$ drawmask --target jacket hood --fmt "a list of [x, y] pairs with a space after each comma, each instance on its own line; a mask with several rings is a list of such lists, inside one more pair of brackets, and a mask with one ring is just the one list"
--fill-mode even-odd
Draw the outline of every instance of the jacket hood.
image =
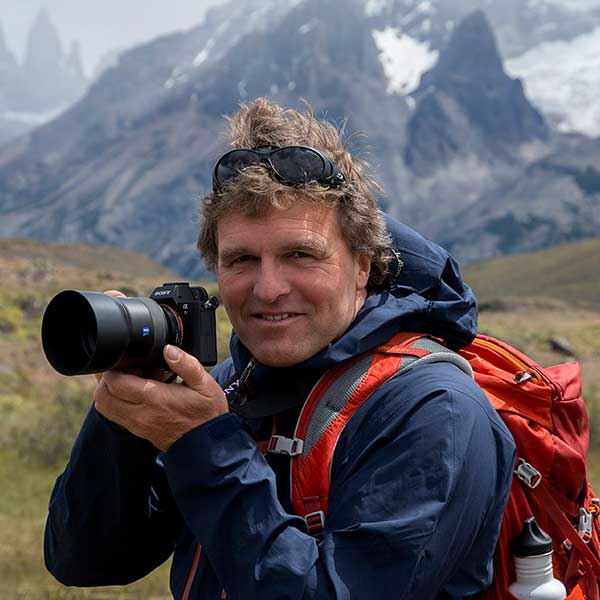
[[[293, 369], [301, 368], [322, 370], [367, 351], [387, 341], [395, 334], [401, 331], [429, 333], [445, 340], [450, 348], [456, 349], [468, 345], [477, 333], [477, 303], [471, 289], [462, 280], [458, 264], [444, 249], [423, 237], [415, 231], [386, 215], [386, 226], [392, 238], [392, 246], [401, 259], [402, 265], [398, 273], [392, 277], [383, 290], [370, 295], [352, 323], [342, 337], [332, 342], [320, 352]], [[230, 348], [236, 372], [240, 374], [252, 357], [233, 331]]]

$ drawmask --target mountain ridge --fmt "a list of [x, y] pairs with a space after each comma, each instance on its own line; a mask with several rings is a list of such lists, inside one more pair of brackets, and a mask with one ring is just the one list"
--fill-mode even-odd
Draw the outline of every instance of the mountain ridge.
[[[464, 265], [462, 271], [464, 280], [473, 288], [480, 304], [486, 306], [491, 302], [515, 305], [521, 300], [528, 302], [551, 300], [580, 307], [600, 308], [600, 263], [597, 259], [600, 254], [600, 239], [585, 239], [536, 251], [503, 256]], [[67, 244], [16, 238], [0, 238], [0, 255], [7, 271], [18, 261], [25, 261], [51, 272], [66, 268], [82, 273], [111, 273], [111, 278], [133, 277], [156, 280], [156, 286], [165, 281], [174, 281], [176, 275], [154, 260], [140, 253], [109, 245]]]
[[[598, 220], [594, 208], [600, 195], [583, 191], [577, 182], [594, 180], [593, 164], [584, 161], [584, 147], [593, 149], [582, 136], [566, 136], [550, 129], [526, 97], [519, 81], [506, 75], [486, 16], [473, 12], [448, 35], [437, 64], [422, 76], [420, 88], [411, 96], [390, 93], [371, 19], [364, 16], [364, 3], [355, 0], [340, 13], [337, 0], [301, 0], [289, 5], [246, 0], [210, 11], [205, 23], [187, 31], [165, 36], [121, 54], [117, 66], [107, 69], [81, 101], [50, 123], [0, 150], [0, 235], [114, 244], [146, 253], [184, 276], [199, 277], [203, 273], [195, 255], [198, 197], [209, 188], [211, 165], [223, 148], [223, 115], [235, 111], [239, 102], [264, 94], [287, 106], [300, 106], [302, 97], [309, 98], [316, 113], [344, 126], [347, 132], [367, 131], [369, 147], [353, 142], [352, 149], [375, 157], [375, 176], [388, 192], [381, 200], [384, 209], [430, 237], [447, 245], [464, 261], [553, 244], [553, 228], [561, 232], [558, 241], [592, 234]], [[534, 176], [550, 172], [542, 199]], [[532, 202], [519, 201], [522, 193], [532, 194]], [[523, 246], [532, 222], [531, 244]], [[473, 43], [486, 50], [473, 56]], [[576, 193], [565, 202], [565, 190]], [[424, 21], [421, 13], [416, 21], [422, 29]], [[386, 25], [378, 16], [377, 27]]]

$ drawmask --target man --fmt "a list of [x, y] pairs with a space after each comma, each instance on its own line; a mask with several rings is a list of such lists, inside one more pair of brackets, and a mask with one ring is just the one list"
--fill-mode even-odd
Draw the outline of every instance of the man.
[[52, 494], [45, 542], [46, 564], [55, 577], [69, 586], [124, 584], [140, 578], [174, 554], [170, 581], [176, 599], [375, 598], [468, 598], [490, 584], [492, 556], [510, 486], [514, 448], [510, 435], [474, 381], [451, 363], [417, 365], [380, 386], [350, 419], [339, 439], [333, 458], [328, 512], [321, 535], [312, 537], [290, 504], [290, 457], [259, 450], [273, 432], [292, 439], [301, 405], [319, 378], [332, 367], [383, 344], [400, 331], [429, 332], [456, 348], [468, 343], [476, 331], [476, 302], [450, 257], [442, 250], [389, 218], [386, 224], [372, 197], [373, 185], [354, 158], [342, 147], [334, 126], [260, 98], [230, 119], [231, 145], [236, 149], [218, 160], [213, 175], [213, 191], [204, 199], [199, 248], [209, 267], [216, 268], [222, 300], [232, 324], [231, 358], [208, 374], [195, 359], [172, 346], [165, 347], [165, 361], [183, 383], [167, 384], [119, 372], [104, 373], [69, 461]]

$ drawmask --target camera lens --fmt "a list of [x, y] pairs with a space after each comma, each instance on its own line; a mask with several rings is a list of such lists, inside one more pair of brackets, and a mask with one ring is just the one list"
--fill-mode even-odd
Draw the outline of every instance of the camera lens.
[[45, 354], [52, 367], [63, 375], [78, 375], [100, 372], [115, 368], [121, 369], [137, 366], [158, 366], [162, 364], [162, 349], [166, 343], [175, 343], [182, 334], [177, 320], [153, 300], [146, 298], [114, 298], [98, 292], [68, 290], [60, 293], [51, 300], [44, 314], [42, 322], [42, 343]]
[[82, 348], [88, 358], [91, 359], [94, 354], [96, 350], [96, 338], [93, 332], [88, 330], [81, 329], [79, 338], [82, 344]]

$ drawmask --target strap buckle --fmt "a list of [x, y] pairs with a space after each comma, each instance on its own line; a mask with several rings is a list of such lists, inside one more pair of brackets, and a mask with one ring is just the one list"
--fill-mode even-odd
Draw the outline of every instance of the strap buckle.
[[522, 458], [519, 459], [519, 464], [514, 472], [519, 479], [526, 485], [532, 489], [538, 487], [542, 480], [542, 476], [538, 470]]
[[537, 373], [533, 370], [525, 371], [520, 371], [514, 375], [514, 381], [519, 385], [523, 384], [530, 380], [530, 379], [537, 378]]
[[272, 435], [268, 443], [267, 448], [268, 453], [280, 454], [290, 456], [296, 456], [302, 454], [303, 450], [303, 440], [296, 438], [291, 439], [278, 435]]
[[306, 523], [309, 534], [314, 535], [318, 534], [323, 530], [325, 522], [325, 517], [324, 512], [320, 510], [305, 515], [304, 519]]
[[590, 542], [592, 538], [592, 517], [591, 513], [584, 508], [580, 508], [579, 513], [578, 534], [586, 544]]

